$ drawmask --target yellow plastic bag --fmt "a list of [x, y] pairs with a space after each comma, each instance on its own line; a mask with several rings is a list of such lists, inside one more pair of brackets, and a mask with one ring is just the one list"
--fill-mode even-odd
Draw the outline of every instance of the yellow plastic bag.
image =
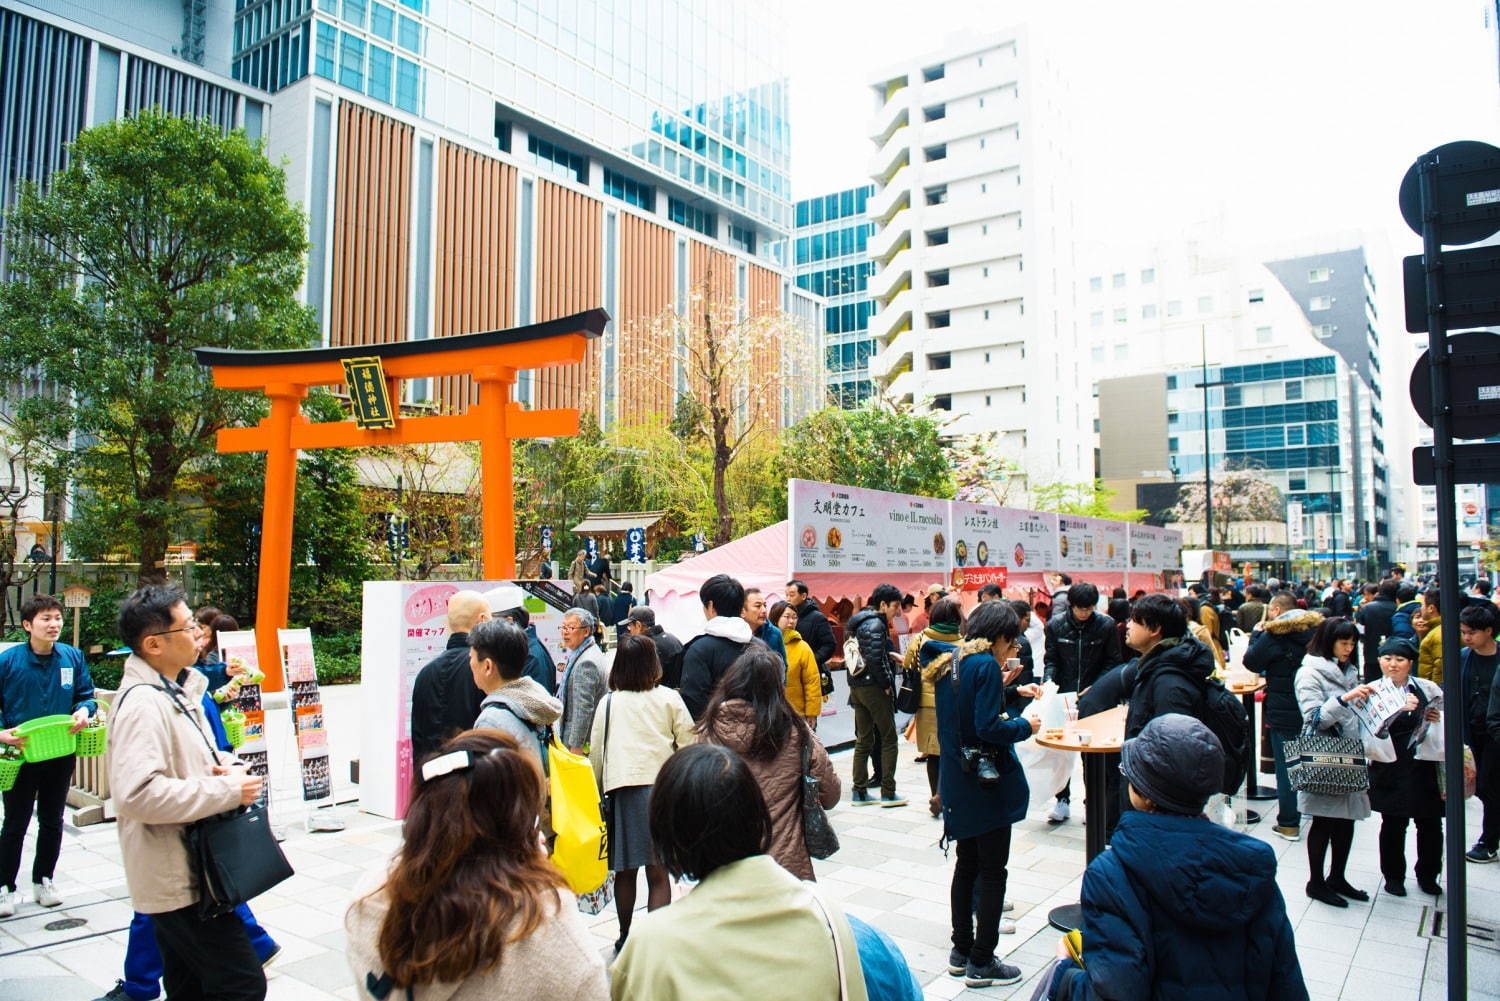
[[552, 859], [564, 874], [574, 894], [584, 895], [599, 889], [608, 878], [606, 829], [601, 817], [599, 793], [588, 757], [571, 753], [555, 739], [549, 748], [550, 772], [551, 816], [555, 837]]

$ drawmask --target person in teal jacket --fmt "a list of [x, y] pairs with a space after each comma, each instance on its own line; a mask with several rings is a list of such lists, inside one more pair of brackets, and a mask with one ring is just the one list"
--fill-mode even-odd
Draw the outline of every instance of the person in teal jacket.
[[[964, 642], [953, 655], [935, 657], [924, 669], [923, 678], [934, 686], [940, 752], [940, 795], [945, 840], [956, 844], [957, 858], [950, 889], [953, 948], [949, 958], [949, 972], [972, 988], [1019, 982], [1022, 972], [994, 956], [1005, 892], [1012, 826], [1026, 816], [1029, 788], [1013, 746], [1034, 734], [1039, 720], [1020, 718], [1015, 704], [1008, 704], [1007, 682], [1001, 665], [1018, 653], [1019, 620], [1011, 605], [1002, 601], [978, 605], [963, 627]], [[1034, 685], [1014, 690], [1013, 698], [1038, 696]]]
[[[77, 648], [58, 641], [63, 627], [63, 605], [52, 595], [36, 594], [21, 602], [20, 619], [28, 641], [0, 653], [0, 745], [20, 750], [28, 739], [14, 732], [19, 725], [42, 717], [56, 715], [73, 717], [70, 732], [82, 730], [97, 712], [92, 681], [86, 660]], [[52, 880], [61, 851], [64, 811], [76, 760], [72, 754], [23, 764], [12, 788], [3, 794], [4, 820], [0, 833], [0, 918], [15, 914], [21, 900], [17, 885], [24, 838], [35, 809], [38, 827], [32, 874], [34, 902], [48, 908], [60, 906], [63, 901]]]

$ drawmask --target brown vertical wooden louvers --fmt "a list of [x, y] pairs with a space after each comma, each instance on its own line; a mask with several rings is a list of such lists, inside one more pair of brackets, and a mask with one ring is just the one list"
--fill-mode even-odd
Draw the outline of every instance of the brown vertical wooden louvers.
[[407, 335], [412, 128], [344, 100], [340, 110], [332, 265], [328, 317], [329, 344], [336, 346], [372, 344], [404, 340]]
[[[433, 335], [437, 337], [507, 328], [516, 324], [514, 294], [516, 275], [516, 169], [494, 158], [444, 141], [440, 145], [437, 187]], [[437, 379], [434, 396], [440, 407], [460, 413], [477, 400], [477, 391], [467, 375]]]
[[675, 402], [673, 338], [669, 329], [662, 329], [660, 319], [673, 303], [673, 239], [670, 230], [627, 213], [620, 213], [621, 246], [619, 256], [621, 267], [620, 316], [617, 320], [620, 383], [618, 422], [627, 425], [657, 418], [670, 419]]
[[[541, 179], [537, 185], [536, 220], [536, 289], [534, 320], [540, 322], [602, 305], [601, 203], [588, 196]], [[533, 408], [573, 407], [597, 416], [599, 407], [600, 341], [590, 340], [586, 358], [581, 365], [557, 367], [534, 373]]]
[[[747, 276], [747, 315], [752, 318], [773, 317], [781, 311], [781, 278], [765, 268], [750, 263]], [[752, 360], [752, 378], [763, 384], [783, 385], [786, 377], [782, 370], [782, 341], [779, 326], [768, 322], [766, 331], [759, 338]], [[756, 417], [775, 426], [781, 424], [783, 393], [777, 392], [765, 397], [765, 410]]]

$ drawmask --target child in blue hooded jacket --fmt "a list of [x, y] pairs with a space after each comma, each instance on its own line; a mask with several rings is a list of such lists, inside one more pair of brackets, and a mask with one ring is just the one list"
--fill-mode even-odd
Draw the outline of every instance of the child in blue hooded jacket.
[[[1153, 719], [1139, 736], [1123, 744], [1121, 765], [1134, 809], [1122, 815], [1108, 850], [1089, 863], [1082, 885], [1082, 962], [1061, 962], [1054, 970], [1048, 996], [1055, 1001], [1090, 1001], [1128, 998], [1143, 1001], [1304, 1001], [1308, 998], [1283, 897], [1275, 881], [1276, 861], [1270, 845], [1208, 821], [1202, 810], [1221, 782], [1223, 750], [1215, 735], [1199, 720], [1175, 712]], [[1067, 959], [1066, 940], [1059, 946], [1059, 956]]]

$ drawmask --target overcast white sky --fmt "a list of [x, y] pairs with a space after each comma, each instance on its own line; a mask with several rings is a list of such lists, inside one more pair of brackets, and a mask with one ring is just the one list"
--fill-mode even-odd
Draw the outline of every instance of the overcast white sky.
[[[1071, 79], [1077, 216], [1087, 224], [1086, 240], [1120, 233], [1125, 242], [1169, 237], [1184, 224], [1223, 212], [1232, 233], [1249, 241], [1276, 241], [1352, 229], [1387, 230], [1398, 253], [1416, 253], [1415, 236], [1404, 237], [1395, 197], [1401, 175], [1419, 153], [1456, 138], [1500, 142], [1500, 71], [1483, 16], [1493, 0], [1202, 0], [1056, 0], [1042, 6], [1072, 53], [1063, 62]], [[939, 49], [948, 35], [998, 29], [1026, 18], [1027, 3], [1008, 0], [985, 5], [964, 0], [801, 0], [790, 11], [794, 198], [859, 184], [870, 149], [866, 126], [873, 109], [868, 78], [891, 63]]]

